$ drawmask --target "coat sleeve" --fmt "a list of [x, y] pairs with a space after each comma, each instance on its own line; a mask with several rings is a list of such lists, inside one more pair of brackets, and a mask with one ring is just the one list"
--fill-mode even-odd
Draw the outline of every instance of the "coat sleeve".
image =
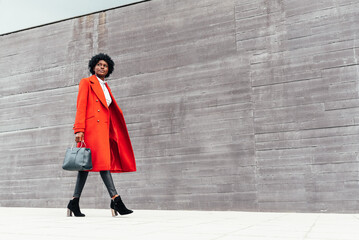
[[89, 83], [88, 79], [82, 79], [79, 84], [79, 89], [77, 99], [77, 109], [76, 114], [74, 128], [73, 126], [74, 133], [80, 132], [84, 132], [85, 130], [85, 126], [86, 112], [88, 99], [89, 89]]

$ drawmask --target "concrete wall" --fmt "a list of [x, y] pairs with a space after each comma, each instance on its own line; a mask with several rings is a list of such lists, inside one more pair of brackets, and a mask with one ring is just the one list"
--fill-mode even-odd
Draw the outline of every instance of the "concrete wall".
[[[359, 164], [357, 158], [359, 146], [358, 48], [359, 22], [359, 2], [352, 0], [318, 1], [306, 0], [202, 0], [196, 1], [154, 0], [6, 35], [0, 36], [0, 206], [53, 207], [65, 207], [72, 194], [76, 173], [62, 171], [61, 166], [65, 150], [73, 141], [72, 125], [74, 120], [77, 85], [81, 78], [88, 76], [87, 63], [90, 57], [99, 52], [105, 52], [112, 56], [116, 64], [115, 72], [109, 80], [109, 85], [125, 115], [138, 164], [137, 173], [113, 174], [118, 190], [129, 207], [135, 209], [175, 209], [328, 212], [359, 212]], [[83, 207], [107, 208], [109, 203], [107, 192], [98, 174], [94, 173], [89, 176], [81, 202]]]

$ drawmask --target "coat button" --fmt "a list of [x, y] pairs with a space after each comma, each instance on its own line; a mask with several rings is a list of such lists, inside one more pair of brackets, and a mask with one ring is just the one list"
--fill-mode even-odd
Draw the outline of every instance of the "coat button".
[[96, 102], [98, 102], [98, 99], [96, 99]]
[[97, 122], [100, 122], [100, 120], [97, 120]]
[[100, 112], [99, 108], [98, 111], [99, 112]]

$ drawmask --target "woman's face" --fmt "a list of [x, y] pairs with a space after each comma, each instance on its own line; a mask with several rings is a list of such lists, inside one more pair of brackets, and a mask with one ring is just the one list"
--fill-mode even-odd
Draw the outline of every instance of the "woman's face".
[[94, 68], [94, 71], [97, 76], [102, 79], [104, 79], [108, 72], [108, 66], [107, 62], [103, 61], [105, 60], [100, 60], [96, 65]]

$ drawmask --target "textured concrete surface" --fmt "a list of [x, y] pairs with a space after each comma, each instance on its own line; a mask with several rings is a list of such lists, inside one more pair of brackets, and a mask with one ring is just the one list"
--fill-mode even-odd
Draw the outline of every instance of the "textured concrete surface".
[[65, 217], [67, 209], [39, 208], [0, 208], [0, 238], [8, 240], [26, 239], [31, 240], [45, 240], [49, 239], [58, 240], [79, 239], [96, 240], [106, 238], [115, 238], [139, 240], [158, 239], [170, 239], [179, 240], [188, 239], [211, 240], [357, 240], [359, 232], [359, 214], [288, 213], [273, 213], [202, 211], [183, 211], [137, 210], [131, 215], [113, 218], [108, 209], [83, 209], [83, 213], [87, 214], [85, 218]]
[[[105, 52], [112, 56], [116, 64], [114, 73], [109, 80], [110, 87], [125, 115], [138, 164], [138, 173], [114, 175], [118, 192], [136, 208], [147, 209], [245, 210], [252, 211], [351, 212], [359, 212], [359, 163], [357, 159], [359, 145], [358, 50], [359, 2], [352, 0], [318, 1], [270, 0], [203, 0], [195, 1], [156, 0], [90, 15], [11, 34], [0, 36], [0, 157], [0, 206], [63, 207], [71, 196], [75, 182], [75, 174], [62, 171], [61, 166], [66, 147], [71, 145], [73, 139], [72, 126], [74, 120], [77, 85], [81, 78], [88, 76], [87, 62], [94, 53]], [[98, 174], [91, 174], [85, 187], [82, 203], [86, 208], [105, 208], [108, 204], [107, 193]]]

